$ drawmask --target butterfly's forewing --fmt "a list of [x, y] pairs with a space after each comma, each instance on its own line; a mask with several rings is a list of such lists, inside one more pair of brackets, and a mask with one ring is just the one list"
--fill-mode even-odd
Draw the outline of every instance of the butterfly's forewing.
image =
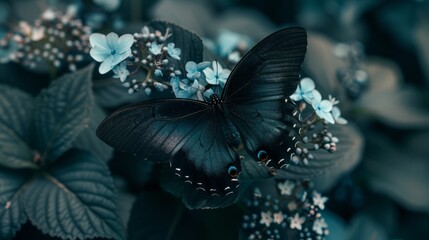
[[[104, 142], [118, 150], [133, 154], [154, 162], [170, 161], [172, 173], [181, 179], [177, 184], [182, 187], [178, 191], [189, 208], [215, 207], [218, 202], [225, 204], [231, 204], [236, 198], [238, 183], [236, 173], [240, 171], [239, 157], [231, 147], [225, 141], [222, 128], [225, 124], [226, 119], [221, 113], [216, 111], [207, 103], [193, 100], [179, 99], [158, 99], [144, 102], [140, 104], [117, 111], [104, 120], [97, 129], [97, 134]], [[236, 168], [231, 173], [230, 168]]]
[[300, 127], [299, 116], [296, 106], [290, 101], [284, 101], [295, 91], [299, 81], [300, 73], [307, 47], [307, 38], [306, 31], [301, 28], [286, 28], [278, 31], [265, 38], [246, 54], [231, 73], [223, 92], [222, 99], [230, 113], [230, 118], [241, 134], [247, 151], [257, 159], [259, 153], [266, 153], [267, 157], [263, 159], [268, 167], [283, 168], [287, 166], [291, 153], [295, 152], [295, 145], [299, 138], [298, 132]]

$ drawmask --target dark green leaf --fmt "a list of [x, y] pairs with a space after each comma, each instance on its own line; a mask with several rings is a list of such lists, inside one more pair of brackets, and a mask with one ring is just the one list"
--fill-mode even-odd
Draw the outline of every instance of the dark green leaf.
[[[136, 102], [141, 101], [145, 99], [147, 95], [143, 91], [130, 95], [127, 88], [123, 87], [119, 79], [109, 78], [108, 79], [98, 80], [94, 82], [93, 88], [96, 102], [103, 108], [116, 108], [122, 105]], [[145, 79], [145, 77], [136, 76], [132, 76], [136, 79]]]
[[2, 167], [0, 167], [0, 239], [11, 239], [21, 227], [21, 226], [27, 219], [24, 208], [22, 200], [22, 196], [23, 192], [28, 185], [26, 183], [29, 178], [29, 172], [25, 170], [14, 170]]
[[175, 48], [181, 48], [180, 61], [171, 61], [175, 66], [175, 68], [180, 70], [184, 74], [186, 73], [185, 66], [186, 62], [191, 61], [198, 63], [203, 61], [203, 49], [204, 49], [202, 41], [196, 34], [174, 24], [160, 21], [154, 21], [148, 23], [148, 27], [165, 33], [167, 27], [173, 35], [167, 39], [167, 42], [175, 43]]
[[28, 145], [29, 139], [30, 139], [29, 132], [31, 121], [33, 105], [33, 98], [30, 96], [16, 89], [4, 85], [0, 85], [0, 164], [12, 168], [16, 168], [35, 167], [35, 165], [32, 161], [33, 157], [33, 153], [31, 149]]
[[198, 212], [188, 210], [177, 200], [165, 193], [143, 193], [138, 198], [133, 207], [130, 220], [128, 224], [128, 234], [130, 240], [161, 240], [204, 239], [203, 234], [204, 229]]
[[69, 151], [53, 164], [48, 172], [41, 174], [41, 176], [32, 182], [25, 194], [25, 206], [28, 217], [33, 224], [44, 233], [49, 235], [63, 238], [74, 239], [78, 238], [82, 239], [89, 238], [100, 237], [116, 239], [124, 239], [123, 227], [117, 212], [116, 193], [113, 185], [113, 181], [106, 165], [88, 152], [74, 149]]
[[93, 102], [91, 87], [91, 81], [93, 65], [73, 73], [67, 74], [52, 82], [48, 88], [43, 90], [37, 98], [35, 104], [35, 129], [36, 136], [35, 144], [41, 153], [43, 159], [47, 161], [54, 161], [72, 146], [74, 141], [84, 127], [88, 124], [92, 102]]
[[103, 142], [97, 137], [95, 133], [98, 126], [107, 115], [97, 104], [93, 104], [90, 115], [90, 120], [87, 128], [84, 129], [76, 139], [74, 145], [75, 147], [86, 150], [91, 152], [95, 155], [100, 159], [104, 161], [107, 161], [111, 159], [113, 153], [113, 149]]

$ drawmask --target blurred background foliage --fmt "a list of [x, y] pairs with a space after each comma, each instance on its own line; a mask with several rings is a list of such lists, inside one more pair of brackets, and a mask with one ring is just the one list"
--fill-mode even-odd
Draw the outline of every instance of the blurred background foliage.
[[[330, 233], [327, 239], [336, 240], [373, 239], [404, 239], [410, 240], [429, 239], [429, 148], [429, 2], [424, 0], [238, 0], [119, 0], [119, 7], [106, 11], [110, 7], [87, 0], [83, 1], [29, 0], [0, 0], [0, 14], [1, 34], [15, 22], [23, 20], [32, 22], [48, 7], [65, 10], [69, 4], [82, 4], [84, 9], [80, 16], [86, 24], [94, 27], [93, 31], [106, 33], [113, 31], [120, 33], [138, 32], [146, 21], [154, 19], [166, 20], [193, 31], [206, 41], [210, 39], [216, 45], [223, 30], [240, 34], [252, 44], [257, 42], [280, 27], [289, 26], [301, 26], [307, 29], [309, 34], [308, 52], [305, 60], [303, 76], [310, 76], [316, 83], [317, 89], [325, 96], [331, 94], [340, 100], [342, 112], [349, 124], [339, 145], [341, 156], [336, 164], [322, 175], [317, 176], [312, 180], [314, 187], [330, 198], [324, 213]], [[130, 103], [145, 100], [144, 94], [128, 95], [117, 79], [105, 78], [94, 72], [92, 79], [95, 103], [92, 108], [88, 131], [82, 133], [76, 144], [90, 146], [100, 159], [110, 159], [109, 164], [119, 195], [119, 208], [122, 221], [127, 228], [130, 239], [238, 239], [243, 210], [237, 206], [214, 210], [187, 210], [178, 199], [164, 192], [159, 185], [161, 166], [111, 150], [100, 142], [95, 142], [89, 130], [94, 130], [108, 112]], [[16, 63], [0, 64], [0, 83], [13, 86], [34, 96], [49, 85], [53, 77], [47, 72], [35, 71]], [[353, 73], [362, 70], [367, 77], [367, 83], [351, 87], [340, 80], [340, 72]], [[51, 239], [27, 222], [14, 239]], [[217, 56], [217, 52], [206, 51], [207, 59]], [[347, 53], [344, 46], [355, 49], [356, 53]], [[104, 4], [114, 4], [114, 0], [106, 0]], [[357, 55], [358, 60], [349, 60]]]

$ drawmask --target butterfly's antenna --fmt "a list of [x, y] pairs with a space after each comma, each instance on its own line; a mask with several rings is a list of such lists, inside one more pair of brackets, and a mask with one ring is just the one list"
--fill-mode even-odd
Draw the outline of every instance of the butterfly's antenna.
[[215, 74], [216, 78], [216, 93], [215, 91], [216, 95], [220, 96], [218, 95], [220, 95], [219, 90], [220, 90], [219, 83], [219, 63], [217, 59], [215, 59], [216, 65], [216, 76]]

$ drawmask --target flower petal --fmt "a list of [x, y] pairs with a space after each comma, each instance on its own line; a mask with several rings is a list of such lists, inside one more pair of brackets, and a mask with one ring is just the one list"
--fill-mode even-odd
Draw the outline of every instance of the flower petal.
[[110, 56], [111, 56], [110, 51], [97, 45], [93, 47], [90, 52], [90, 55], [95, 61], [100, 62], [104, 61], [104, 60]]
[[198, 71], [198, 68], [196, 63], [192, 61], [188, 61], [185, 65], [185, 67], [186, 71], [190, 73], [195, 73], [193, 72]]
[[116, 64], [115, 65], [111, 63], [114, 61], [114, 56], [111, 56], [109, 57], [103, 61], [99, 68], [99, 70], [100, 74], [104, 74], [108, 72], [113, 69], [113, 68]]
[[124, 34], [118, 39], [116, 47], [116, 51], [119, 53], [121, 53], [125, 52], [129, 49], [130, 49], [134, 42], [134, 37], [130, 34]]
[[332, 113], [319, 111], [316, 113], [322, 118], [329, 122], [329, 123], [334, 124], [335, 122], [331, 114]]
[[131, 55], [131, 49], [127, 49], [129, 50], [127, 51], [126, 52], [121, 54], [117, 54], [114, 56], [114, 60], [112, 62], [113, 66], [114, 66], [118, 64], [127, 58]]
[[108, 45], [110, 50], [111, 50], [115, 49], [116, 51], [116, 47], [118, 39], [118, 35], [116, 33], [112, 32], [110, 33], [106, 36], [107, 44]]
[[314, 90], [312, 91], [313, 95], [313, 101], [311, 101], [317, 103], [321, 102], [322, 98], [320, 93], [316, 90]]
[[303, 99], [301, 95], [296, 93], [295, 93], [291, 95], [290, 98], [291, 100], [295, 101], [299, 101]]
[[198, 66], [198, 70], [201, 71], [205, 69], [210, 66], [210, 62], [206, 61], [199, 63]]
[[103, 48], [107, 50], [109, 49], [109, 47], [107, 43], [106, 36], [102, 34], [98, 33], [94, 33], [90, 35], [89, 40], [92, 47], [99, 46], [97, 47]]
[[329, 112], [331, 111], [333, 107], [332, 102], [331, 102], [328, 100], [325, 100], [321, 101], [320, 105], [319, 105], [321, 109], [325, 112]]
[[309, 78], [303, 78], [300, 82], [300, 87], [303, 92], [310, 92], [314, 90], [315, 88], [315, 84], [313, 80]]

